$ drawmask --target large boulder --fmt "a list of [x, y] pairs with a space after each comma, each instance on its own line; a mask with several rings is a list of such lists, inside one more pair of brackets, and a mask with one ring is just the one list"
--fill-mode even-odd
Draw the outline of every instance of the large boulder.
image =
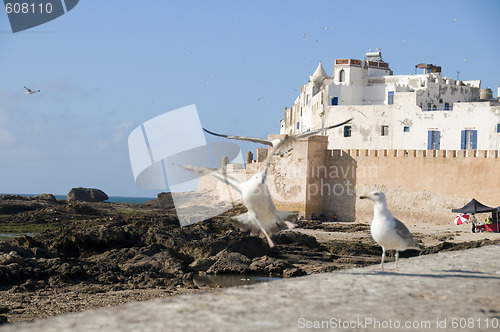
[[108, 195], [101, 190], [92, 188], [85, 188], [79, 187], [71, 189], [67, 196], [67, 201], [73, 201], [96, 202], [102, 202], [108, 199]]
[[162, 192], [158, 194], [156, 199], [150, 200], [145, 203], [145, 205], [151, 207], [156, 208], [167, 209], [171, 209], [175, 207], [174, 202], [172, 196], [170, 192]]

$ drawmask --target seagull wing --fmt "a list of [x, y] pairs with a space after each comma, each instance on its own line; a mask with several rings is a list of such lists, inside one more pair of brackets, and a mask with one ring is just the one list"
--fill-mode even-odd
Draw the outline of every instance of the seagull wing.
[[313, 135], [315, 135], [323, 131], [329, 130], [343, 125], [351, 121], [352, 119], [352, 118], [350, 119], [345, 121], [341, 123], [327, 127], [315, 130], [297, 135], [296, 134], [297, 139], [303, 139]]
[[25, 86], [23, 87], [29, 92], [33, 91]]
[[268, 168], [272, 159], [275, 154], [279, 154], [283, 149], [291, 149], [293, 144], [297, 141], [297, 139], [295, 135], [288, 135], [281, 139], [276, 143], [273, 146], [268, 153], [266, 159], [261, 166], [259, 170], [261, 173], [262, 171], [264, 175], [262, 178], [262, 183], [264, 183], [266, 176]]
[[207, 175], [209, 174], [221, 181], [228, 184], [236, 190], [241, 194], [240, 183], [240, 182], [232, 177], [218, 173], [216, 169], [187, 165], [181, 165], [175, 164], [175, 165], [185, 169], [192, 172], [203, 175]]
[[272, 142], [269, 140], [257, 138], [240, 136], [229, 135], [219, 134], [212, 132], [204, 128], [203, 129], [204, 131], [212, 135], [226, 138], [231, 139], [254, 142], [260, 144], [272, 146]]
[[245, 231], [250, 231], [252, 236], [253, 235], [258, 235], [260, 231], [260, 228], [255, 224], [254, 220], [250, 217], [249, 213], [244, 213], [230, 218], [229, 220], [232, 224], [240, 229], [240, 230]]
[[406, 226], [400, 221], [398, 219], [394, 218], [396, 231], [399, 236], [404, 239], [408, 246], [408, 249], [421, 249], [421, 246], [420, 246]]

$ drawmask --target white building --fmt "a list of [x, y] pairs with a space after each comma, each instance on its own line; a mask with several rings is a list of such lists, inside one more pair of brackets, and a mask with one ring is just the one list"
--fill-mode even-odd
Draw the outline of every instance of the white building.
[[481, 90], [481, 80], [461, 81], [442, 76], [441, 67], [428, 64], [419, 64], [415, 68], [423, 69], [425, 73], [410, 75], [393, 75], [388, 63], [383, 61], [380, 52], [368, 52], [364, 60], [346, 59], [336, 59], [332, 76], [328, 76], [320, 63], [307, 84], [303, 85], [293, 106], [285, 109], [280, 131], [281, 134], [296, 134], [328, 126], [352, 117], [352, 124], [329, 131], [329, 148], [342, 149], [437, 149], [456, 150], [463, 149], [496, 150], [500, 149], [500, 104], [498, 99], [494, 99], [490, 89]]

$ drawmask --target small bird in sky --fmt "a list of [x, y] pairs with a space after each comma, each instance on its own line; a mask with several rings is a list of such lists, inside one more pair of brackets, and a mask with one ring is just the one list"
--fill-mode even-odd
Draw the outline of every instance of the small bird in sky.
[[26, 94], [34, 94], [40, 92], [40, 90], [32, 90], [28, 88], [25, 86], [23, 87], [27, 90]]
[[[225, 138], [252, 142], [271, 146], [273, 147], [283, 139], [278, 139], [272, 140], [250, 137], [231, 135], [227, 135], [215, 133], [203, 128], [204, 131], [212, 135]], [[296, 140], [304, 139], [310, 136], [318, 134], [323, 131], [329, 130], [343, 125], [351, 121], [352, 118], [338, 124], [323, 128], [311, 131], [296, 135], [291, 135]], [[277, 154], [286, 153], [292, 149], [291, 145], [288, 140], [280, 144], [280, 149], [276, 150]]]
[[263, 99], [265, 97], [261, 97], [261, 98], [256, 99], [259, 101]]
[[236, 225], [243, 231], [250, 230], [252, 234], [263, 234], [271, 248], [276, 246], [270, 237], [279, 231], [279, 226], [286, 227], [292, 230], [296, 225], [284, 219], [292, 213], [288, 211], [278, 211], [275, 206], [271, 198], [269, 190], [265, 182], [269, 165], [275, 152], [279, 149], [282, 144], [290, 144], [297, 140], [291, 135], [279, 140], [275, 145], [257, 172], [250, 177], [247, 181], [241, 182], [223, 173], [222, 174], [212, 169], [201, 167], [186, 165], [176, 165], [189, 171], [204, 175], [210, 174], [219, 180], [229, 185], [241, 194], [244, 203], [248, 210], [248, 212], [233, 217]]
[[386, 250], [396, 250], [395, 259], [396, 257], [396, 270], [399, 256], [399, 251], [404, 251], [408, 249], [416, 249], [421, 250], [420, 246], [406, 226], [402, 222], [397, 219], [388, 211], [387, 206], [386, 197], [384, 193], [380, 191], [374, 191], [369, 194], [359, 197], [362, 199], [371, 199], [374, 203], [374, 217], [370, 228], [372, 237], [376, 242], [382, 246], [381, 268], [383, 271], [383, 266]]

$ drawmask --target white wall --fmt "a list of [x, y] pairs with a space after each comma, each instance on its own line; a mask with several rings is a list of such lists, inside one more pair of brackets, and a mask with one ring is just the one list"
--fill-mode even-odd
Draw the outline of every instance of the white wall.
[[[319, 83], [309, 82], [301, 87], [301, 92], [292, 109], [288, 111], [285, 128], [280, 129], [280, 133], [291, 133], [295, 134], [335, 124], [351, 117], [354, 118], [352, 125], [352, 137], [343, 138], [344, 127], [329, 131], [330, 149], [427, 149], [428, 130], [440, 130], [440, 149], [460, 149], [461, 131], [465, 129], [474, 129], [478, 131], [477, 149], [500, 149], [500, 133], [496, 133], [496, 126], [500, 121], [500, 106], [490, 106], [490, 102], [469, 102], [479, 100], [479, 80], [472, 81], [467, 85], [449, 78], [443, 78], [441, 73], [433, 73], [417, 75], [409, 75], [367, 76], [368, 68], [336, 66], [334, 70], [334, 77], [323, 80], [322, 90], [312, 96], [318, 89]], [[427, 111], [427, 102], [442, 110], [448, 102], [454, 111]], [[338, 84], [338, 72], [342, 67], [346, 72], [346, 82]], [[387, 96], [389, 91], [395, 91], [393, 105], [387, 105]], [[381, 125], [389, 125], [389, 136], [381, 136]], [[331, 96], [339, 98], [339, 106], [331, 106]], [[404, 126], [409, 126], [410, 132], [403, 132]], [[423, 110], [418, 106], [421, 102], [423, 106]], [[300, 128], [295, 127], [299, 120]], [[302, 117], [299, 113], [302, 106]]]

